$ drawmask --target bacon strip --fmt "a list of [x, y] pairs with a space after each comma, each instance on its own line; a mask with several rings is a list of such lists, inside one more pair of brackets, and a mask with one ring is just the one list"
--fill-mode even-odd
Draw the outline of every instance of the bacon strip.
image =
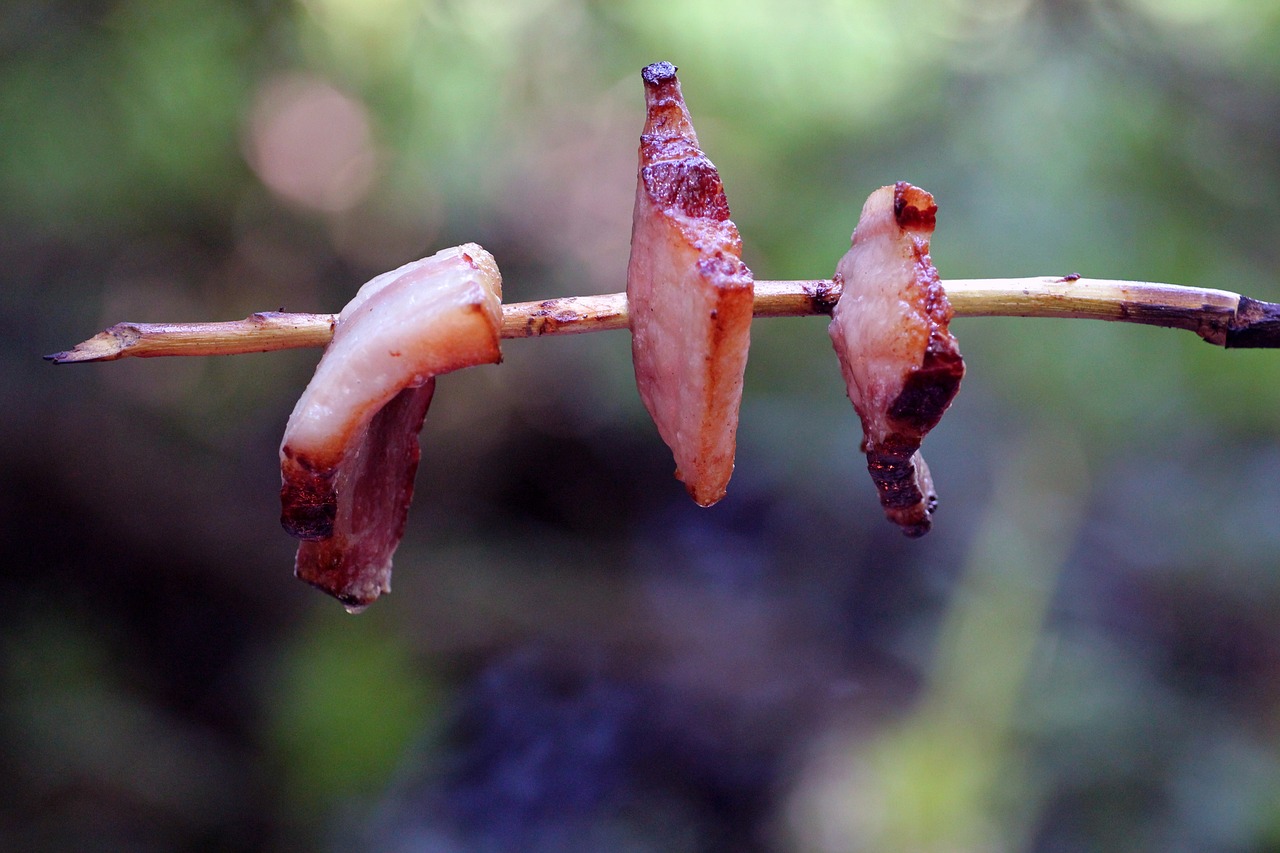
[[403, 533], [420, 451], [416, 439], [431, 399], [436, 375], [473, 365], [500, 361], [501, 277], [491, 255], [476, 244], [465, 244], [401, 267], [367, 282], [338, 316], [333, 337], [288, 422], [280, 450], [282, 477], [282, 526], [301, 542], [294, 573], [353, 608], [364, 607], [390, 588], [391, 559]]
[[648, 112], [639, 150], [639, 170], [627, 284], [634, 368], [639, 392], [662, 437], [673, 452], [679, 478], [699, 505], [708, 506], [723, 498], [732, 472], [753, 301], [753, 276], [741, 259], [742, 241], [732, 220], [719, 174], [701, 150], [673, 67], [664, 61], [642, 70]]
[[965, 369], [956, 341], [947, 328], [953, 312], [929, 255], [929, 239], [934, 229], [937, 208], [930, 194], [903, 181], [877, 190], [866, 201], [848, 252], [837, 265], [836, 278], [843, 282], [843, 293], [834, 310], [829, 329], [850, 397], [864, 427], [862, 447], [887, 517], [902, 527], [905, 534], [916, 538], [928, 532], [937, 501], [929, 470], [918, 450], [925, 434], [937, 424], [957, 392]]

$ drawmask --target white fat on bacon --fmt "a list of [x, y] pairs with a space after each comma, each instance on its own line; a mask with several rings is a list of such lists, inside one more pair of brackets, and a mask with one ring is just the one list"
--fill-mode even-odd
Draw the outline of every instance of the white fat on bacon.
[[929, 255], [929, 240], [934, 228], [937, 208], [930, 193], [903, 182], [877, 190], [867, 200], [852, 239], [852, 247], [838, 264], [835, 279], [844, 286], [829, 328], [849, 394], [862, 423], [868, 467], [888, 518], [901, 526], [908, 537], [928, 533], [937, 499], [929, 472], [919, 451], [923, 436], [937, 424], [958, 390], [965, 369], [956, 341], [947, 328], [953, 312]]
[[294, 573], [353, 608], [363, 607], [390, 589], [391, 559], [402, 537], [419, 456], [418, 434], [433, 393], [435, 376], [469, 366], [500, 361], [501, 277], [492, 256], [477, 244], [464, 244], [400, 267], [366, 283], [337, 318], [333, 338], [287, 424], [280, 451], [282, 474], [282, 525], [301, 540]]
[[639, 152], [639, 171], [627, 281], [634, 367], [639, 394], [676, 461], [676, 474], [699, 505], [708, 506], [723, 498], [733, 470], [737, 428], [752, 317], [753, 277], [741, 259], [742, 245], [738, 230], [731, 220], [720, 176], [700, 149], [672, 64], [656, 63], [643, 69], [647, 114]]

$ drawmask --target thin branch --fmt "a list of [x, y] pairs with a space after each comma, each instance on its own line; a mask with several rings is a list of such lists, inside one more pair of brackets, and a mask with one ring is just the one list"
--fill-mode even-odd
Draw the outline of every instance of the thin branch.
[[[1154, 283], [1066, 277], [952, 280], [943, 283], [957, 317], [995, 316], [1100, 319], [1191, 330], [1210, 343], [1226, 347], [1280, 347], [1280, 304], [1259, 301], [1227, 291]], [[265, 312], [238, 321], [173, 324], [119, 323], [68, 350], [44, 357], [57, 364], [113, 360], [129, 356], [224, 355], [323, 346], [331, 339], [336, 315]], [[503, 305], [502, 338], [516, 338], [583, 333], [628, 328], [629, 321], [625, 294], [615, 293]], [[756, 281], [754, 316], [765, 318], [829, 314], [841, 294], [840, 283], [829, 280]]]
[[239, 321], [178, 323], [119, 323], [68, 350], [43, 357], [57, 364], [114, 360], [126, 357], [195, 356], [242, 354], [286, 349], [324, 346], [330, 341], [336, 315], [272, 312], [259, 312]]

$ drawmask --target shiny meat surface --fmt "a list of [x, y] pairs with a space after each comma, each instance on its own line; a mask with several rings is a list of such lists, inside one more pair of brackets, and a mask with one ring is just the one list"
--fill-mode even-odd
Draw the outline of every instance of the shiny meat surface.
[[642, 71], [648, 111], [639, 151], [639, 170], [627, 284], [633, 339], [633, 359], [639, 394], [676, 461], [676, 474], [699, 505], [708, 506], [723, 498], [733, 469], [737, 427], [748, 348], [753, 298], [753, 276], [741, 259], [742, 241], [732, 220], [719, 174], [701, 150], [671, 64], [658, 62]]
[[500, 361], [501, 279], [491, 255], [476, 244], [465, 244], [401, 267], [367, 282], [339, 315], [332, 340], [288, 422], [280, 451], [282, 474], [282, 524], [288, 532], [301, 540], [295, 570], [298, 577], [332, 594], [350, 607], [364, 606], [389, 589], [392, 556], [402, 536], [419, 456], [417, 435], [431, 399], [435, 376], [468, 366]]
[[929, 255], [929, 239], [934, 229], [936, 210], [931, 194], [904, 182], [878, 189], [866, 202], [852, 240], [852, 247], [837, 265], [836, 278], [843, 283], [843, 293], [834, 310], [829, 331], [837, 353], [850, 398], [862, 422], [868, 467], [888, 518], [901, 526], [908, 537], [927, 534], [937, 501], [929, 471], [919, 451], [923, 436], [939, 422], [958, 390], [965, 369], [956, 341], [947, 328], [953, 312]]
[[352, 448], [332, 481], [337, 511], [329, 537], [301, 541], [295, 563], [295, 574], [301, 579], [334, 595], [350, 607], [363, 607], [390, 589], [392, 556], [404, 533], [420, 452], [418, 436], [434, 391], [435, 381], [433, 377], [420, 386], [404, 388], [374, 415], [369, 425]]

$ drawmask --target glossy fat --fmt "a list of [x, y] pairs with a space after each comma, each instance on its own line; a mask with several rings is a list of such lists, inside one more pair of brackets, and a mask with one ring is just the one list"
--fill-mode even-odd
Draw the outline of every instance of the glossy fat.
[[865, 204], [848, 252], [837, 265], [836, 277], [844, 286], [829, 329], [850, 398], [863, 424], [863, 450], [887, 516], [913, 537], [929, 531], [936, 498], [928, 468], [918, 450], [924, 435], [936, 425], [957, 392], [965, 368], [955, 340], [947, 328], [953, 312], [929, 256], [929, 239], [934, 228], [936, 208], [929, 193], [903, 182], [876, 190]]
[[672, 65], [660, 62], [643, 69], [647, 114], [639, 152], [639, 168], [627, 286], [633, 338], [633, 360], [639, 394], [676, 461], [676, 474], [699, 505], [709, 506], [724, 496], [733, 468], [737, 428], [752, 317], [753, 283], [751, 272], [741, 260], [742, 241], [732, 220], [719, 174], [701, 150]]
[[427, 378], [471, 365], [500, 361], [498, 336], [501, 320], [501, 279], [492, 255], [474, 243], [443, 250], [366, 282], [339, 315], [333, 337], [312, 379], [290, 415], [282, 447], [320, 467], [330, 467], [340, 460], [354, 432], [368, 423], [371, 416], [405, 386], [422, 383]]
[[295, 573], [353, 606], [367, 603], [389, 587], [391, 557], [402, 535], [418, 459], [417, 434], [430, 401], [434, 376], [469, 366], [500, 361], [501, 279], [492, 257], [476, 244], [464, 244], [383, 274], [365, 284], [337, 318], [333, 339], [290, 417], [280, 451], [282, 474], [282, 525], [302, 540]]

